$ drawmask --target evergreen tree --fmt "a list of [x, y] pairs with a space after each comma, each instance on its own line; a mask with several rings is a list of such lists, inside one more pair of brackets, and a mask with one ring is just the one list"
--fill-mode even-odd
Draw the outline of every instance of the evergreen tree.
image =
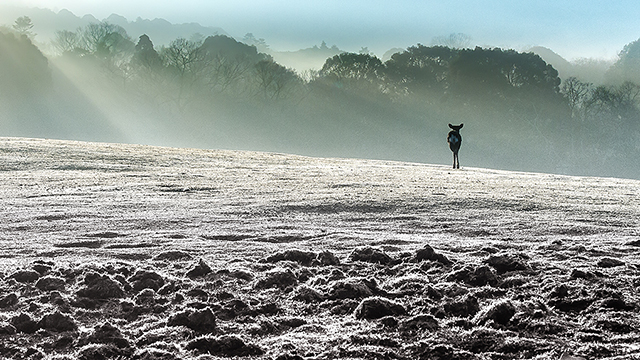
[[34, 26], [31, 19], [27, 16], [22, 16], [15, 20], [13, 27], [20, 35], [23, 35], [33, 39], [34, 35], [36, 34], [31, 31]]
[[139, 37], [139, 41], [135, 47], [133, 61], [135, 65], [142, 66], [146, 68], [154, 68], [159, 67], [162, 63], [161, 59], [159, 55], [156, 51], [152, 42], [149, 37], [145, 33]]

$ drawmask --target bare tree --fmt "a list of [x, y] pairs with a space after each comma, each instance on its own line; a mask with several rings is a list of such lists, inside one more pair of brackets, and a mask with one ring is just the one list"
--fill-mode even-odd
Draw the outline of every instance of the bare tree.
[[178, 38], [170, 43], [168, 47], [162, 49], [161, 54], [164, 58], [168, 67], [172, 68], [182, 80], [188, 77], [194, 77], [202, 67], [202, 63], [204, 56], [200, 42], [196, 42], [182, 38]]
[[122, 81], [122, 84], [126, 84], [127, 80], [132, 76], [132, 70], [130, 64], [135, 48], [133, 41], [128, 35], [125, 29], [117, 25], [102, 22], [100, 23], [91, 23], [83, 28], [79, 28], [76, 35], [77, 39], [73, 39], [73, 35], [69, 32], [60, 34], [63, 43], [73, 43], [77, 41], [77, 46], [74, 52], [81, 56], [96, 60], [100, 67], [108, 73], [111, 79], [116, 79]]
[[57, 51], [61, 54], [65, 54], [75, 52], [80, 48], [80, 39], [77, 33], [72, 31], [64, 30], [55, 32], [52, 44]]
[[592, 91], [587, 104], [587, 110], [590, 117], [598, 117], [602, 119], [624, 120], [630, 117], [635, 117], [638, 113], [638, 103], [640, 99], [640, 86], [630, 82], [626, 82], [618, 86], [598, 86]]
[[584, 116], [585, 105], [587, 102], [589, 96], [593, 90], [593, 87], [591, 83], [586, 83], [579, 80], [575, 77], [571, 77], [562, 82], [561, 91], [565, 97], [571, 110], [571, 115], [572, 119], [581, 118]]
[[177, 89], [169, 92], [169, 96], [177, 105], [179, 110], [183, 111], [187, 105], [192, 99], [196, 84], [203, 76], [207, 65], [204, 51], [203, 51], [201, 42], [196, 42], [182, 38], [178, 38], [170, 43], [168, 47], [162, 47], [159, 54], [175, 81]]
[[289, 69], [270, 60], [264, 60], [257, 63], [255, 68], [258, 85], [265, 98], [276, 99], [276, 100], [282, 97], [288, 88], [292, 88], [296, 82], [299, 82], [299, 78], [294, 71]]
[[215, 89], [221, 92], [225, 92], [234, 84], [238, 83], [250, 69], [251, 62], [245, 61], [241, 56], [229, 57], [222, 53], [215, 53], [210, 56], [211, 71], [209, 74], [209, 84], [212, 89]]
[[92, 23], [88, 25], [80, 31], [81, 35], [81, 43], [88, 52], [99, 57], [109, 57], [126, 51], [132, 53], [134, 46], [133, 40], [128, 35], [125, 29], [120, 26], [104, 22], [99, 23]]

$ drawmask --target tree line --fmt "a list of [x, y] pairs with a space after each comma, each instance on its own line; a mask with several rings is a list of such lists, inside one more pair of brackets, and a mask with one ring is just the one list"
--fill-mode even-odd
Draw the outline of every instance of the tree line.
[[63, 57], [76, 57], [95, 62], [113, 79], [123, 83], [152, 83], [151, 88], [173, 88], [164, 92], [175, 95], [174, 101], [180, 109], [190, 102], [188, 97], [223, 93], [275, 100], [300, 96], [316, 88], [331, 88], [342, 92], [379, 97], [395, 103], [415, 99], [429, 103], [448, 101], [488, 101], [502, 104], [539, 100], [557, 103], [571, 113], [569, 118], [585, 120], [607, 113], [615, 117], [630, 118], [637, 115], [637, 85], [640, 81], [639, 43], [629, 44], [621, 53], [621, 57], [611, 70], [610, 84], [595, 86], [575, 78], [561, 80], [556, 70], [534, 53], [522, 53], [513, 50], [416, 45], [393, 55], [389, 61], [383, 63], [377, 56], [366, 53], [342, 53], [326, 60], [324, 66], [318, 71], [300, 74], [277, 63], [267, 54], [258, 52], [257, 48], [223, 35], [212, 36], [205, 39], [177, 39], [156, 49], [148, 35], [141, 35], [135, 43], [122, 27], [106, 23], [95, 23], [75, 31], [57, 31], [53, 44]]
[[[277, 100], [307, 93], [302, 87], [310, 88], [331, 86], [344, 92], [361, 93], [371, 96], [379, 95], [393, 101], [399, 101], [410, 96], [423, 97], [429, 102], [438, 101], [438, 96], [468, 97], [480, 93], [494, 98], [517, 97], [534, 93], [553, 95], [558, 94], [560, 81], [557, 71], [535, 54], [498, 49], [456, 49], [443, 46], [429, 47], [418, 45], [396, 54], [384, 64], [377, 56], [366, 53], [342, 53], [326, 60], [324, 66], [318, 71], [300, 74], [277, 63], [267, 54], [258, 52], [257, 48], [223, 35], [212, 36], [205, 39], [176, 39], [166, 46], [155, 47], [149, 36], [141, 35], [136, 42], [121, 27], [107, 23], [89, 24], [77, 31], [57, 31], [53, 44], [63, 57], [82, 58], [100, 65], [110, 76], [123, 84], [148, 81], [163, 76], [163, 86], [178, 86], [170, 94], [183, 95], [188, 92], [204, 95], [225, 93]], [[180, 105], [188, 101], [180, 96], [174, 101]]]
[[[231, 134], [243, 127], [257, 128], [252, 139], [270, 138], [269, 145], [280, 144], [283, 150], [325, 155], [380, 157], [440, 162], [444, 155], [433, 155], [441, 144], [442, 124], [464, 122], [473, 134], [467, 145], [469, 162], [482, 166], [574, 173], [604, 173], [622, 176], [640, 176], [640, 171], [621, 165], [638, 155], [640, 136], [640, 41], [627, 45], [608, 73], [606, 84], [592, 84], [577, 78], [561, 79], [555, 69], [536, 54], [495, 48], [414, 45], [393, 55], [386, 63], [366, 51], [339, 54], [327, 59], [320, 70], [300, 73], [279, 64], [255, 47], [226, 36], [179, 38], [157, 47], [146, 34], [134, 39], [121, 27], [103, 22], [88, 25], [75, 31], [57, 31], [53, 43], [60, 56], [50, 61], [63, 63], [87, 77], [98, 86], [126, 94], [126, 101], [147, 106], [181, 121], [184, 128], [205, 126], [212, 134], [221, 129]], [[0, 32], [0, 85], [5, 92], [38, 84], [46, 89], [50, 76], [47, 60], [30, 41], [28, 33]], [[206, 122], [215, 114], [225, 113], [228, 119]], [[29, 26], [22, 21], [21, 29], [28, 32]], [[465, 166], [464, 148], [460, 156]], [[16, 53], [23, 60], [15, 62]]]
[[91, 62], [106, 72], [111, 80], [118, 81], [124, 86], [138, 86], [139, 91], [147, 92], [162, 89], [163, 100], [172, 102], [178, 109], [182, 110], [195, 100], [213, 94], [221, 94], [238, 95], [278, 99], [282, 97], [301, 80], [294, 71], [278, 64], [268, 55], [258, 52], [256, 46], [251, 46], [222, 35], [208, 37], [204, 39], [196, 37], [191, 39], [179, 38], [157, 49], [148, 35], [141, 35], [135, 43], [122, 27], [107, 23], [95, 23], [75, 31], [57, 31], [53, 43], [63, 58]]

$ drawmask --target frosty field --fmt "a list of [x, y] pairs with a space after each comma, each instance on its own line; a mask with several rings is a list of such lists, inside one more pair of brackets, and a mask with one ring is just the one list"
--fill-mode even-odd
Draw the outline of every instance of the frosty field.
[[63, 359], [203, 359], [239, 357], [270, 359], [640, 359], [640, 308], [638, 290], [640, 283], [640, 182], [633, 180], [563, 176], [469, 168], [453, 170], [448, 166], [352, 159], [326, 159], [267, 153], [164, 148], [145, 146], [13, 138], [0, 139], [0, 358]]

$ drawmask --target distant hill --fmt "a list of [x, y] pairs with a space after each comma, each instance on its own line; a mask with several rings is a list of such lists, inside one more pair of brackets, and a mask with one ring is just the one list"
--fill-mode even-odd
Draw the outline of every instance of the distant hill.
[[[301, 72], [307, 70], [320, 70], [323, 66], [327, 59], [339, 54], [346, 52], [334, 45], [330, 47], [323, 41], [320, 46], [317, 45], [310, 48], [302, 49], [295, 51], [280, 52], [270, 49], [263, 50], [272, 56], [275, 61], [287, 67], [295, 69]], [[381, 60], [386, 61], [390, 59], [393, 54], [406, 50], [402, 48], [393, 48], [385, 52]]]
[[398, 47], [390, 49], [384, 53], [381, 59], [384, 62], [386, 62], [391, 59], [392, 56], [397, 53], [401, 53], [405, 51], [407, 49], [401, 48], [396, 48]]
[[173, 24], [166, 20], [157, 18], [153, 20], [138, 18], [132, 22], [121, 16], [112, 13], [105, 21], [124, 27], [129, 35], [137, 39], [141, 34], [147, 34], [156, 45], [168, 44], [177, 38], [190, 38], [195, 35], [201, 35], [204, 37], [215, 35], [228, 35], [222, 28], [216, 27], [206, 27], [196, 23]]
[[560, 79], [566, 79], [570, 77], [576, 77], [582, 81], [597, 84], [601, 84], [605, 83], [605, 74], [612, 64], [612, 61], [597, 59], [580, 59], [570, 62], [550, 49], [542, 46], [536, 46], [527, 50], [540, 56], [546, 62], [554, 67], [558, 71]]
[[65, 9], [55, 12], [48, 9], [30, 8], [4, 5], [0, 4], [0, 25], [11, 26], [19, 16], [29, 16], [34, 24], [35, 41], [45, 53], [48, 49], [47, 45], [57, 31], [64, 30], [74, 31], [91, 23], [106, 21], [123, 27], [135, 41], [141, 34], [147, 34], [156, 46], [165, 45], [177, 38], [190, 38], [195, 34], [199, 34], [205, 37], [212, 35], [228, 35], [223, 29], [218, 27], [208, 27], [195, 23], [173, 24], [163, 19], [153, 19], [153, 20], [138, 18], [134, 21], [130, 21], [122, 16], [114, 14], [105, 19], [98, 19], [91, 15], [78, 16]]
[[274, 59], [278, 63], [290, 68], [293, 68], [299, 71], [310, 70], [320, 70], [326, 61], [327, 59], [344, 52], [334, 45], [330, 47], [323, 41], [321, 45], [295, 51], [282, 52], [271, 50], [268, 52]]
[[568, 61], [561, 56], [550, 49], [545, 47], [540, 46], [536, 46], [529, 49], [529, 51], [534, 53], [540, 56], [546, 63], [551, 65], [558, 71], [561, 78], [566, 78], [566, 76], [572, 72], [573, 65]]

